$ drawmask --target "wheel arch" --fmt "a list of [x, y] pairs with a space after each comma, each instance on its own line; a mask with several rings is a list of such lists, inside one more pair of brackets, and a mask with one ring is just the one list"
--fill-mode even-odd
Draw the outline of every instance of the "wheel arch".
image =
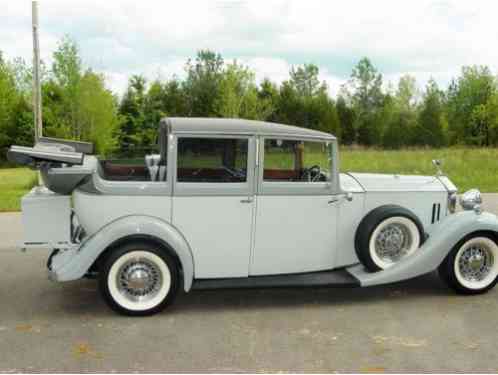
[[487, 237], [491, 239], [496, 243], [498, 244], [498, 227], [496, 230], [486, 229], [478, 229], [470, 232], [466, 234], [458, 240], [448, 252], [441, 262], [440, 265], [444, 263], [446, 259], [450, 256], [451, 252], [455, 247], [463, 245], [465, 242], [474, 237], [480, 236]]
[[189, 291], [192, 285], [194, 274], [194, 258], [190, 247], [186, 239], [176, 227], [159, 218], [145, 215], [129, 215], [117, 219], [109, 223], [87, 239], [85, 239], [79, 248], [57, 273], [57, 280], [66, 281], [78, 279], [82, 277], [111, 251], [119, 245], [129, 241], [144, 240], [155, 243], [159, 245], [177, 259], [181, 272], [181, 280], [185, 291]]
[[181, 261], [178, 255], [168, 242], [158, 237], [152, 235], [146, 234], [133, 234], [118, 239], [113, 242], [106, 247], [98, 256], [90, 267], [90, 271], [92, 269], [99, 270], [100, 266], [113, 251], [118, 248], [126, 244], [133, 243], [147, 243], [157, 247], [166, 252], [174, 259], [179, 270], [181, 279], [183, 279], [183, 266]]

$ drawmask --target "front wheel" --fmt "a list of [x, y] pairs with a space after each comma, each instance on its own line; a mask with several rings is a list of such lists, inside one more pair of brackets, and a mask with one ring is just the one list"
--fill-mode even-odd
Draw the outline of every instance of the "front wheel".
[[458, 243], [452, 250], [440, 266], [439, 272], [443, 280], [453, 289], [460, 294], [480, 294], [489, 290], [494, 287], [498, 280], [498, 246], [494, 239], [486, 235], [475, 235], [466, 238]]
[[112, 309], [124, 315], [140, 316], [151, 315], [160, 311], [173, 301], [178, 289], [178, 271], [175, 260], [162, 249], [147, 243], [129, 243], [114, 250], [106, 259], [101, 270], [99, 282], [101, 292], [105, 300]]

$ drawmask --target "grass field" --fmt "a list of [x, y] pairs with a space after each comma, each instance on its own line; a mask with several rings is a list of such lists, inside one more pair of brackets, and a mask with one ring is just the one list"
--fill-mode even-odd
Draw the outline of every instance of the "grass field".
[[[498, 192], [498, 149], [460, 148], [453, 148], [436, 150], [428, 149], [418, 149], [398, 151], [391, 151], [368, 149], [356, 149], [342, 148], [340, 154], [341, 171], [369, 172], [378, 173], [417, 174], [435, 175], [435, 168], [431, 163], [431, 159], [441, 159], [443, 163], [443, 170], [457, 186], [461, 192], [474, 187], [478, 188], [483, 192]], [[20, 197], [28, 191], [37, 181], [36, 172], [23, 168], [0, 169], [0, 212], [19, 210]]]
[[6, 169], [0, 169], [0, 212], [11, 211], [15, 211], [20, 209], [20, 198], [37, 183], [37, 176], [36, 172], [26, 168], [8, 168]]
[[341, 171], [348, 171], [382, 173], [416, 174], [429, 175], [435, 175], [435, 168], [430, 161], [434, 159], [440, 159], [443, 163], [442, 169], [458, 188], [460, 192], [477, 187], [483, 192], [498, 192], [498, 149], [472, 148], [448, 148], [439, 150], [429, 149], [423, 149], [396, 151], [374, 150], [356, 150], [342, 149], [340, 155]]

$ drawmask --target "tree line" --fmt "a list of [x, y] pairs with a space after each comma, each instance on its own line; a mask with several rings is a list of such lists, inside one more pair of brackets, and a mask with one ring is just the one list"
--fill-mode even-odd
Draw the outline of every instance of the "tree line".
[[[457, 145], [498, 146], [498, 79], [487, 66], [466, 66], [461, 69], [460, 75], [452, 80], [447, 89], [441, 89], [432, 78], [421, 91], [414, 77], [407, 75], [401, 77], [396, 86], [384, 84], [382, 75], [368, 58], [362, 58], [353, 69], [349, 80], [341, 86], [336, 97], [332, 99], [327, 84], [319, 79], [319, 68], [313, 64], [305, 64], [291, 68], [288, 79], [279, 83], [266, 79], [257, 84], [254, 72], [236, 61], [227, 63], [221, 55], [209, 50], [202, 50], [185, 62], [185, 77], [148, 82], [141, 74], [130, 77], [125, 93], [120, 97], [108, 89], [103, 75], [83, 66], [77, 44], [70, 37], [63, 37], [53, 55], [53, 62], [49, 68], [42, 63], [42, 90], [44, 135], [56, 137], [94, 142], [99, 154], [106, 155], [120, 153], [131, 154], [135, 151], [148, 148], [155, 141], [157, 124], [165, 116], [220, 117], [242, 118], [284, 123], [334, 133], [343, 145], [360, 145], [395, 149], [407, 146], [438, 147]], [[0, 159], [5, 157], [5, 149], [12, 144], [29, 145], [33, 144], [32, 85], [32, 69], [20, 57], [7, 62], [0, 53]]]

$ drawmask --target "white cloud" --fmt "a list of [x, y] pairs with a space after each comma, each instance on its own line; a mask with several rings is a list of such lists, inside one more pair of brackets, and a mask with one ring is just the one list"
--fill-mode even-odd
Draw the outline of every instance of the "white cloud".
[[[475, 2], [448, 0], [391, 1], [387, 0], [370, 1], [268, 0], [150, 1], [40, 0], [40, 13], [42, 58], [48, 62], [58, 40], [65, 34], [71, 35], [80, 45], [85, 63], [105, 73], [112, 88], [122, 92], [129, 74], [144, 73], [150, 78], [182, 75], [184, 62], [200, 48], [209, 48], [220, 52], [228, 59], [236, 58], [255, 70], [257, 79], [268, 77], [276, 81], [287, 79], [290, 66], [294, 64], [314, 63], [320, 67], [322, 80], [326, 80], [334, 94], [348, 77], [354, 64], [363, 56], [368, 56], [384, 75], [386, 83], [406, 73], [414, 75], [422, 87], [431, 75], [443, 86], [457, 73], [462, 65], [485, 64], [498, 72], [498, 49], [494, 48], [498, 35], [498, 25], [496, 21], [498, 2], [491, 0]], [[30, 23], [31, 1], [25, 0], [18, 1], [0, 0], [0, 48], [8, 57], [21, 56], [29, 61], [31, 57], [31, 27]]]

